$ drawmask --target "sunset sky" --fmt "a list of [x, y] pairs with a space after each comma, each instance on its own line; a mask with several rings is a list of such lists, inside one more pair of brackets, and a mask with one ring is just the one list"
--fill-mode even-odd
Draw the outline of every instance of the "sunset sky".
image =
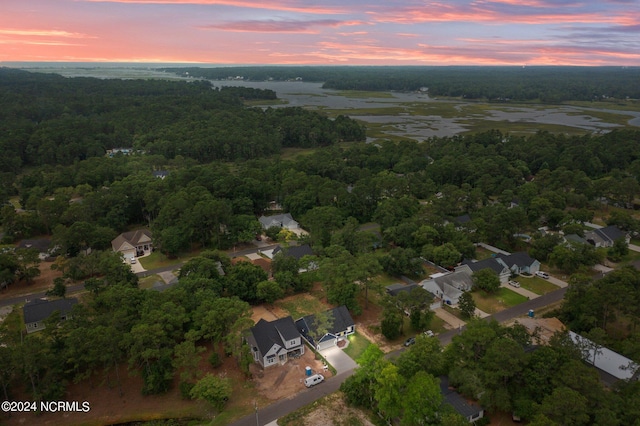
[[433, 1], [403, 0], [330, 0], [319, 1], [293, 0], [0, 0], [0, 61], [198, 62], [220, 64], [389, 65], [640, 65], [640, 0], [447, 0]]

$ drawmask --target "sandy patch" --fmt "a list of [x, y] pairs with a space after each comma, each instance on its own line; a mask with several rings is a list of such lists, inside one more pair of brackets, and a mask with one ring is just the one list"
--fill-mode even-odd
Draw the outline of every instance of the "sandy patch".
[[261, 395], [271, 400], [276, 400], [288, 397], [306, 389], [303, 381], [305, 377], [305, 371], [307, 366], [311, 367], [313, 374], [319, 373], [327, 378], [332, 376], [331, 371], [324, 371], [323, 366], [323, 362], [315, 359], [315, 354], [307, 348], [305, 348], [305, 353], [301, 358], [295, 359], [290, 359], [283, 365], [274, 366], [264, 369], [254, 362], [251, 367], [255, 388]]

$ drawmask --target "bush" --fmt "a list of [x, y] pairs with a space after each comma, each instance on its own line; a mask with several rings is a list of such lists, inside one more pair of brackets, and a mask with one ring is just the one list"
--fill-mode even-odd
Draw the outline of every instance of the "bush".
[[213, 368], [216, 368], [222, 365], [222, 360], [221, 360], [219, 355], [217, 352], [213, 352], [209, 358], [209, 362]]
[[182, 381], [179, 385], [180, 394], [183, 399], [192, 399], [191, 395], [191, 391], [195, 385], [195, 384], [190, 382]]

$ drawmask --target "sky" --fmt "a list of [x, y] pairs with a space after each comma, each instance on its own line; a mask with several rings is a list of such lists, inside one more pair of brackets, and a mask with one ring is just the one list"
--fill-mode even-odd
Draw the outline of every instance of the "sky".
[[436, 1], [398, 0], [134, 0], [0, 0], [0, 62], [20, 61], [186, 63], [203, 63], [227, 65], [520, 65], [640, 66], [640, 0], [442, 0]]

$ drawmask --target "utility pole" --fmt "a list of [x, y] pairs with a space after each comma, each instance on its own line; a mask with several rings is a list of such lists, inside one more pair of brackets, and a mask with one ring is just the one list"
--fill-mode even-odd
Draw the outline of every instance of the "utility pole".
[[258, 401], [254, 400], [254, 405], [256, 421], [256, 426], [259, 426], [258, 409], [257, 402]]

